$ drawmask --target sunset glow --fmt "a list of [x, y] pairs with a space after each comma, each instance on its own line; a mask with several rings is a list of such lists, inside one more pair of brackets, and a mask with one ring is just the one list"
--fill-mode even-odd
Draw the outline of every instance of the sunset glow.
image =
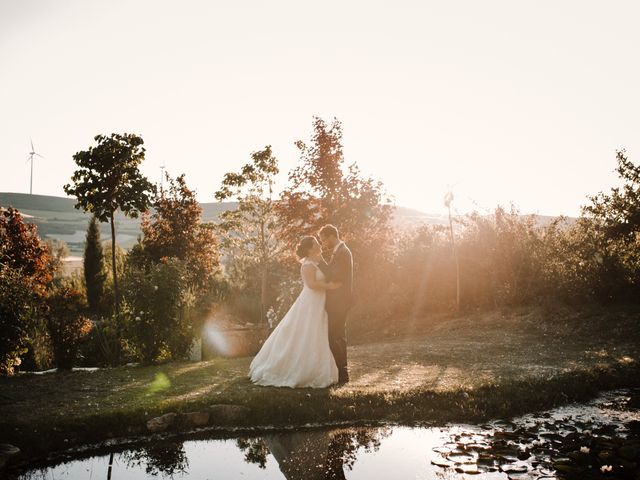
[[31, 136], [44, 159], [35, 159], [34, 193], [63, 195], [61, 187], [73, 171], [72, 155], [98, 132], [126, 131], [142, 134], [148, 153], [144, 173], [158, 182], [162, 164], [173, 176], [184, 172], [201, 200], [210, 202], [221, 175], [232, 165], [246, 160], [251, 152], [270, 144], [282, 165], [281, 185], [297, 160], [296, 140], [305, 139], [311, 116], [337, 117], [344, 123], [346, 163], [358, 162], [364, 172], [382, 180], [398, 205], [443, 214], [442, 198], [449, 184], [454, 186], [456, 211], [487, 210], [513, 202], [526, 212], [576, 215], [586, 196], [612, 184], [615, 148], [626, 148], [632, 159], [639, 153], [640, 68], [636, 59], [640, 36], [637, 26], [638, 3], [625, 1], [604, 6], [598, 2], [537, 2], [531, 5], [506, 1], [441, 3], [417, 2], [328, 2], [320, 8], [303, 8], [299, 2], [286, 1], [227, 4], [194, 0], [183, 10], [176, 2], [137, 1], [131, 2], [64, 1], [4, 2], [0, 8], [0, 58], [4, 73], [1, 78], [0, 161], [7, 169], [0, 182], [0, 191], [28, 192], [28, 167], [25, 163]]

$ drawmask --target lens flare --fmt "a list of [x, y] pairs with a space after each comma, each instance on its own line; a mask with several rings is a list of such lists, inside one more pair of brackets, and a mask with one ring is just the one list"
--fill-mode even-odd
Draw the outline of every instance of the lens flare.
[[204, 326], [203, 332], [203, 336], [213, 348], [215, 352], [223, 356], [229, 356], [234, 352], [228, 340], [223, 332], [210, 323], [209, 323]]

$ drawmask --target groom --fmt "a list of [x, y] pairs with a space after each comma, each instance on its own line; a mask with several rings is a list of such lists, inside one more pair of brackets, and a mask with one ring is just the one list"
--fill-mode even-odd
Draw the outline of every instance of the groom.
[[320, 229], [319, 234], [323, 247], [323, 254], [327, 263], [320, 263], [320, 268], [326, 276], [328, 281], [340, 284], [338, 288], [331, 290], [327, 290], [325, 306], [328, 316], [328, 334], [330, 347], [339, 371], [339, 383], [345, 383], [349, 381], [347, 362], [346, 316], [353, 303], [353, 261], [351, 252], [344, 242], [340, 240], [337, 228], [332, 225], [326, 225]]

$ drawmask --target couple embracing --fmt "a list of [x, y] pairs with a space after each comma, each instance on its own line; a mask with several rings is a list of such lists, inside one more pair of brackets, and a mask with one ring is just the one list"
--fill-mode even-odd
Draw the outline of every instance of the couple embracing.
[[[250, 379], [258, 385], [300, 388], [323, 388], [336, 383], [348, 383], [346, 332], [346, 316], [353, 302], [353, 261], [351, 252], [339, 236], [338, 230], [332, 225], [326, 225], [318, 232], [322, 246], [314, 236], [307, 236], [301, 239], [296, 249], [296, 253], [301, 262], [302, 291], [285, 316], [267, 339], [250, 365]], [[323, 249], [327, 260], [323, 259]]]

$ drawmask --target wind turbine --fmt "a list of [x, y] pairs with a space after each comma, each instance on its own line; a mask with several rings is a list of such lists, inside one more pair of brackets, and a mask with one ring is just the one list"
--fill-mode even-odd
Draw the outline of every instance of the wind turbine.
[[36, 152], [35, 151], [32, 139], [30, 137], [31, 150], [28, 157], [27, 162], [31, 162], [30, 169], [30, 189], [29, 194], [32, 195], [33, 173], [33, 165], [34, 157], [37, 156], [44, 159], [46, 157], [44, 157]]
[[161, 176], [160, 189], [162, 192], [163, 188], [164, 176], [165, 176], [164, 172], [166, 167], [165, 164], [164, 160], [163, 163], [160, 167], [161, 172]]

